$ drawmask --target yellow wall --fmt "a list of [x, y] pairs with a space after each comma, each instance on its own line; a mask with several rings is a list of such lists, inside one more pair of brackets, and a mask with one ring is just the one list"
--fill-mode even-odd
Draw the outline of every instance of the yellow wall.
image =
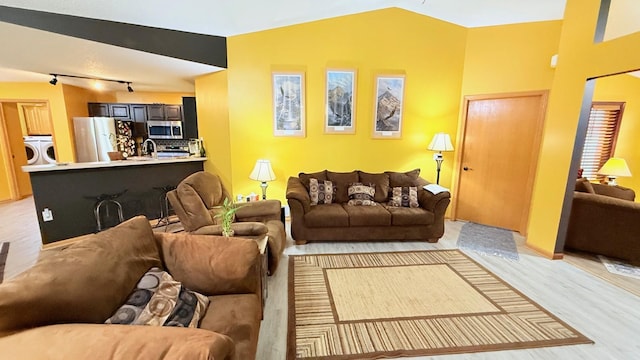
[[559, 223], [571, 160], [575, 137], [586, 79], [598, 76], [640, 68], [640, 32], [598, 44], [593, 43], [600, 0], [567, 0], [560, 43], [558, 63], [549, 100], [542, 147], [535, 184], [528, 232], [527, 245], [550, 257], [554, 254]]
[[222, 71], [198, 77], [195, 82], [199, 136], [204, 139], [204, 145], [208, 159], [205, 163], [205, 170], [219, 175], [226, 188], [231, 192], [233, 188], [231, 176], [232, 172], [232, 161], [230, 147], [228, 95], [228, 71]]
[[[626, 160], [632, 174], [632, 177], [621, 177], [616, 180], [620, 185], [640, 191], [640, 151], [638, 151], [638, 142], [637, 137], [640, 132], [640, 78], [625, 74], [597, 79], [593, 101], [621, 101], [626, 102], [614, 155], [616, 157], [620, 157]], [[640, 202], [640, 197], [635, 200]]]
[[[349, 171], [357, 169], [373, 172], [422, 168], [422, 177], [435, 182], [435, 164], [426, 148], [434, 133], [444, 131], [455, 137], [457, 125], [467, 29], [448, 23], [399, 9], [393, 8], [232, 37], [228, 38], [228, 69], [230, 137], [234, 194], [261, 193], [260, 184], [247, 178], [258, 158], [271, 159], [277, 180], [269, 184], [268, 197], [284, 200], [287, 178], [299, 173], [329, 169], [335, 171]], [[271, 74], [273, 70], [300, 70], [305, 72], [306, 108], [306, 138], [273, 137]], [[357, 69], [356, 109], [355, 113], [356, 133], [352, 135], [324, 135], [325, 70], [337, 67]], [[384, 140], [372, 139], [374, 92], [374, 74], [401, 73], [406, 74], [402, 140]], [[441, 185], [450, 186], [451, 170], [448, 166], [441, 175]], [[451, 164], [453, 156], [447, 152], [445, 163]], [[198, 108], [202, 104], [198, 93]]]
[[540, 90], [546, 90], [551, 88], [555, 71], [550, 65], [550, 58], [557, 53], [562, 25], [562, 21], [547, 21], [541, 22], [474, 28], [469, 29], [464, 67], [463, 90], [463, 95], [473, 95]]

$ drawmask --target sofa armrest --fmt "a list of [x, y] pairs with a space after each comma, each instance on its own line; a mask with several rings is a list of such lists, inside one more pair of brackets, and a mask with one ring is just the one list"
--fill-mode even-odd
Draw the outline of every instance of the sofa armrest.
[[258, 247], [254, 240], [242, 238], [180, 233], [155, 233], [154, 235], [160, 251], [164, 267], [176, 280], [181, 282], [189, 289], [208, 296], [223, 294], [250, 293], [260, 294], [260, 259]]
[[[231, 228], [234, 232], [234, 236], [255, 236], [266, 235], [268, 231], [268, 228], [266, 224], [259, 222], [241, 222], [239, 223], [232, 223]], [[191, 232], [191, 234], [198, 235], [211, 235], [222, 236], [222, 225], [208, 225]]]
[[2, 358], [17, 360], [46, 359], [51, 360], [82, 359], [108, 360], [149, 359], [214, 359], [229, 360], [234, 358], [235, 348], [233, 341], [227, 336], [203, 329], [174, 327], [96, 324], [60, 324], [33, 328], [0, 339], [0, 347], [2, 351]]
[[445, 211], [450, 202], [450, 192], [447, 191], [436, 194], [434, 194], [419, 187], [418, 192], [418, 198], [420, 206], [424, 209], [432, 212], [436, 212], [440, 211], [444, 214]]
[[309, 211], [311, 204], [311, 200], [309, 194], [307, 190], [299, 178], [295, 177], [290, 177], [288, 180], [286, 192], [286, 198], [291, 208], [295, 206], [292, 203], [300, 204], [299, 205], [305, 213]]
[[265, 222], [271, 220], [280, 220], [281, 212], [281, 203], [279, 200], [271, 199], [269, 200], [264, 200], [246, 203], [241, 204], [235, 214], [237, 221], [256, 221]]

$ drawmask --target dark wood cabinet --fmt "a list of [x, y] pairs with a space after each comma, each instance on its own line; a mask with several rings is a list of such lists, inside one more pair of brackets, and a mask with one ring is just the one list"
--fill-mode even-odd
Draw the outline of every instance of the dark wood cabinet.
[[147, 120], [165, 120], [165, 105], [163, 104], [149, 104], [151, 105], [147, 105], [147, 116], [148, 114]]
[[94, 117], [109, 117], [109, 104], [105, 103], [88, 103], [89, 112], [89, 116]]
[[146, 122], [148, 116], [147, 113], [147, 105], [143, 104], [131, 104], [129, 105], [130, 109], [131, 119], [132, 120], [137, 123], [142, 123]]
[[129, 104], [114, 103], [112, 104], [108, 104], [110, 117], [112, 117], [118, 120], [131, 120], [130, 112], [130, 108]]
[[182, 121], [183, 118], [182, 113], [182, 106], [180, 105], [165, 105], [164, 108], [166, 119], [166, 120], [177, 121]]

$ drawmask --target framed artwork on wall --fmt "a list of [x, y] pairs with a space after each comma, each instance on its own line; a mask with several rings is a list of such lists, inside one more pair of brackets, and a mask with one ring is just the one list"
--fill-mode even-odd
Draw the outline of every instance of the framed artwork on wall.
[[373, 138], [389, 139], [401, 137], [402, 123], [403, 103], [405, 75], [380, 75], [375, 78], [376, 87], [374, 105], [374, 113]]
[[304, 72], [272, 72], [273, 98], [273, 116], [274, 136], [284, 136], [305, 137], [305, 104], [304, 81]]
[[326, 74], [325, 113], [325, 133], [336, 134], [351, 134], [355, 133], [355, 98], [356, 70], [327, 69]]

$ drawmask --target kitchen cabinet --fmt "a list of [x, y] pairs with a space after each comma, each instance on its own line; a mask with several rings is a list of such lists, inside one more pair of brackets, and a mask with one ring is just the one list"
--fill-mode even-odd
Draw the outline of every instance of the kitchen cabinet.
[[182, 111], [182, 106], [180, 105], [165, 105], [164, 108], [166, 119], [166, 120], [175, 121], [181, 121], [183, 120]]
[[112, 117], [118, 120], [131, 120], [130, 111], [130, 105], [128, 104], [115, 103], [113, 104], [108, 104], [110, 117]]
[[183, 104], [182, 108], [183, 116], [183, 129], [184, 139], [195, 139], [199, 138], [198, 133], [198, 128], [196, 106], [196, 97], [183, 97]]
[[165, 120], [165, 105], [163, 104], [151, 104], [147, 105], [147, 116], [148, 114], [147, 120]]
[[94, 117], [110, 117], [109, 112], [109, 104], [105, 103], [90, 103], [88, 104], [89, 110], [89, 116]]
[[129, 104], [131, 118], [134, 122], [134, 131], [133, 135], [136, 137], [147, 137], [146, 119], [147, 119], [147, 104]]

